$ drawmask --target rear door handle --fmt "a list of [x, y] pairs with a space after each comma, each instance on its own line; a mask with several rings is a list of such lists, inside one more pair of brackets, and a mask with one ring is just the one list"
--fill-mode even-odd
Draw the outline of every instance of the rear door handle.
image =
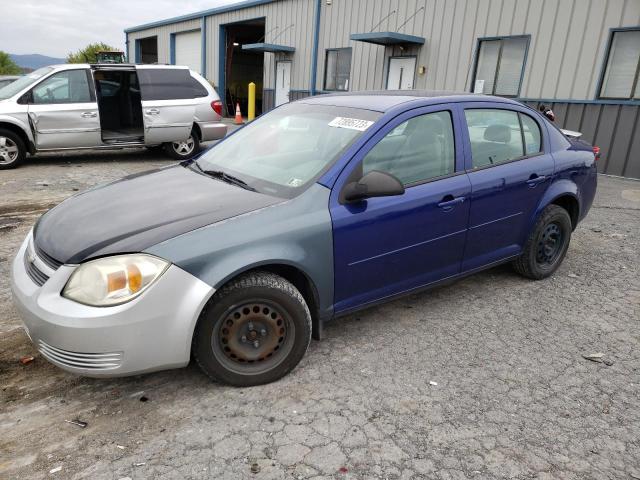
[[438, 205], [438, 207], [443, 209], [444, 211], [448, 211], [452, 210], [455, 206], [464, 202], [465, 198], [464, 196], [456, 197], [454, 199], [453, 195], [446, 195]]
[[97, 112], [86, 111], [88, 112], [83, 112], [81, 115], [81, 117], [86, 118], [93, 118], [97, 117]]
[[150, 115], [156, 115], [160, 113], [160, 110], [156, 108], [151, 108], [146, 110], [146, 113]]
[[547, 177], [544, 175], [540, 175], [540, 176], [534, 173], [529, 178], [526, 182], [529, 187], [532, 188], [536, 186], [536, 185], [545, 181]]

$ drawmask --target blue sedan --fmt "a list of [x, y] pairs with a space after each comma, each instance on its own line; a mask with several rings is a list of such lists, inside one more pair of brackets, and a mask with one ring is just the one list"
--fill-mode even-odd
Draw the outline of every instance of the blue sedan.
[[274, 381], [291, 371], [303, 357], [312, 337], [320, 338], [326, 320], [510, 261], [520, 275], [537, 280], [553, 275], [565, 257], [573, 231], [590, 209], [596, 190], [597, 148], [566, 136], [537, 111], [510, 99], [486, 96], [404, 91], [324, 95], [281, 106], [235, 132], [195, 160], [132, 176], [72, 197], [43, 215], [25, 240], [12, 266], [12, 290], [27, 333], [45, 358], [63, 369], [87, 376], [117, 376], [185, 366], [193, 357], [210, 378], [241, 387]]

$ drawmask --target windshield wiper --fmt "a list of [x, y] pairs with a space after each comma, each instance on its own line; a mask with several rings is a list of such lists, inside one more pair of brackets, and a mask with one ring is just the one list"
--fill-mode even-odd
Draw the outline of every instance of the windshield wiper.
[[257, 190], [246, 183], [246, 182], [239, 178], [220, 170], [213, 170], [203, 169], [196, 160], [193, 163], [199, 171], [206, 175], [240, 187], [250, 191], [255, 191]]

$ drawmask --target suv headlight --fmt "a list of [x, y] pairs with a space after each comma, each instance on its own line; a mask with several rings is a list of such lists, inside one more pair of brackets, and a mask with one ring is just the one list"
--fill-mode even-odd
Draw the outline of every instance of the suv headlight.
[[71, 300], [87, 305], [100, 307], [117, 305], [130, 301], [139, 295], [164, 273], [170, 264], [162, 259], [146, 254], [132, 254], [107, 257], [94, 260], [81, 264], [72, 274], [62, 292], [62, 296]]

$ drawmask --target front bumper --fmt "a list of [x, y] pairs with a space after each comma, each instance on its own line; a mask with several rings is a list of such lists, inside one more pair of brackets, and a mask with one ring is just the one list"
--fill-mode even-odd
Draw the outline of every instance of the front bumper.
[[32, 234], [26, 238], [13, 263], [11, 274], [11, 286], [15, 304], [22, 318], [26, 332], [43, 356], [64, 370], [87, 376], [122, 376], [185, 366], [189, 361], [192, 336], [198, 316], [215, 289], [173, 264], [145, 293], [127, 303], [111, 307], [91, 307], [63, 298], [60, 293], [76, 267], [65, 265], [49, 272], [50, 276], [40, 288], [27, 272], [25, 254]]
[[224, 138], [227, 132], [227, 125], [223, 123], [217, 122], [197, 122], [201, 132], [203, 142], [217, 140]]

